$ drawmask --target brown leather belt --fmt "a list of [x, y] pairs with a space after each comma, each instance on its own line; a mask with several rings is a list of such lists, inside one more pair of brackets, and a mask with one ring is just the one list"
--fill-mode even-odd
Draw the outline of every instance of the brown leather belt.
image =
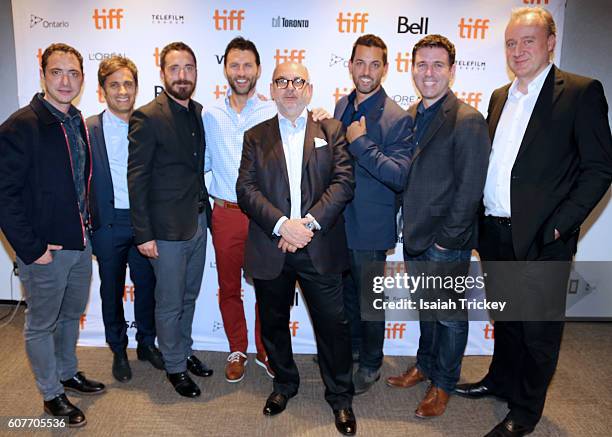
[[224, 208], [233, 209], [240, 209], [240, 206], [236, 203], [227, 201], [222, 199], [214, 198], [214, 203], [219, 206]]

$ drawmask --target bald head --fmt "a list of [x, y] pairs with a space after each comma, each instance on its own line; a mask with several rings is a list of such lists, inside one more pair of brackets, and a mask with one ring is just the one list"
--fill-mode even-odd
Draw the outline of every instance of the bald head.
[[276, 104], [279, 113], [293, 122], [297, 119], [310, 102], [312, 95], [312, 86], [309, 82], [309, 74], [307, 68], [299, 63], [287, 62], [278, 65], [274, 70], [270, 87], [270, 93]]

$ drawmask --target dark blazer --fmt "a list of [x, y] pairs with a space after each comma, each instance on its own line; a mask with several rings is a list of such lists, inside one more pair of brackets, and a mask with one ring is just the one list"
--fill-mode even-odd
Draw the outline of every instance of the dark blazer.
[[[477, 237], [478, 213], [486, 178], [490, 149], [490, 142], [484, 117], [475, 109], [458, 99], [450, 90], [445, 99], [415, 150], [406, 188], [403, 197], [403, 241], [404, 249], [410, 256], [415, 256], [423, 252], [434, 243], [449, 249], [471, 249], [476, 247]], [[408, 112], [416, 119], [417, 104], [410, 106]]]
[[[135, 233], [135, 243], [139, 244], [156, 239], [174, 241], [184, 241], [189, 239], [195, 234], [198, 224], [198, 204], [201, 190], [203, 190], [207, 216], [210, 217], [210, 206], [204, 181], [203, 160], [205, 143], [195, 152], [189, 147], [181, 147], [189, 142], [188, 133], [177, 130], [169, 104], [169, 98], [164, 91], [152, 101], [134, 112], [130, 120], [129, 136], [128, 183], [131, 217]], [[204, 139], [204, 130], [201, 118], [202, 105], [194, 101], [196, 113], [200, 123], [200, 128]]]
[[114, 192], [110, 168], [103, 130], [103, 112], [87, 118], [87, 126], [89, 131], [92, 151], [93, 172], [90, 203], [90, 211], [92, 219], [92, 232], [102, 227], [108, 227], [114, 221]]
[[[348, 146], [354, 161], [355, 192], [354, 199], [346, 206], [345, 214], [348, 248], [367, 250], [385, 250], [395, 247], [397, 239], [396, 214], [399, 206], [396, 200], [397, 192], [401, 192], [406, 184], [412, 151], [410, 140], [413, 124], [411, 116], [386, 95], [385, 91], [381, 89], [381, 95], [370, 97], [379, 99], [366, 115], [367, 135], [360, 137]], [[350, 100], [345, 95], [337, 104], [334, 113], [334, 118], [340, 120]]]
[[[518, 260], [536, 259], [543, 246], [554, 241], [554, 228], [559, 230], [562, 240], [570, 244], [570, 249], [575, 253], [579, 227], [609, 188], [612, 180], [612, 140], [607, 116], [608, 108], [603, 89], [599, 81], [561, 71], [553, 66], [546, 78], [530, 119], [511, 173], [512, 236], [515, 254]], [[490, 137], [494, 138], [498, 123], [507, 98], [510, 84], [493, 91], [489, 104], [488, 119]]]
[[[284, 264], [285, 255], [277, 246], [279, 238], [273, 235], [273, 229], [282, 216], [290, 217], [291, 208], [288, 175], [282, 144], [278, 115], [252, 128], [245, 133], [242, 157], [236, 188], [238, 201], [242, 209], [250, 218], [248, 235], [245, 251], [245, 271], [256, 279], [273, 279], [280, 274]], [[306, 248], [316, 270], [321, 274], [340, 273], [348, 268], [348, 255], [342, 210], [353, 195], [354, 184], [349, 154], [346, 149], [346, 142], [342, 125], [335, 120], [313, 121], [309, 112], [305, 134], [301, 189], [302, 197], [301, 209], [303, 217], [309, 213], [315, 218], [321, 227]], [[315, 148], [314, 138], [326, 139], [327, 145]]]
[[[85, 246], [85, 228], [78, 209], [77, 193], [74, 186], [69, 148], [61, 122], [53, 115], [35, 95], [29, 104], [11, 115], [0, 127], [0, 227], [19, 258], [26, 264], [30, 264], [44, 254], [48, 244], [60, 245], [69, 250], [83, 250]], [[89, 183], [91, 179], [91, 153], [84, 120], [81, 121], [81, 134], [87, 145], [85, 169], [86, 201], [89, 197]]]

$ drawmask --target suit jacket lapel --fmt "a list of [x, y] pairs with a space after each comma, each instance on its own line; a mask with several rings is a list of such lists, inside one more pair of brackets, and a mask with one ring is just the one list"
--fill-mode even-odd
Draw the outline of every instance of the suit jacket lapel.
[[112, 188], [112, 179], [109, 162], [107, 149], [106, 147], [103, 129], [103, 112], [98, 115], [97, 119], [97, 123], [94, 125], [93, 134], [97, 145], [96, 150], [98, 162], [101, 164], [105, 175], [108, 179], [107, 184], [108, 182]]
[[516, 159], [518, 160], [525, 150], [533, 141], [538, 133], [543, 130], [550, 119], [552, 114], [552, 107], [560, 95], [563, 90], [563, 80], [560, 76], [558, 70], [553, 66], [550, 71], [545, 80], [535, 105], [520, 146]]
[[304, 144], [302, 164], [302, 181], [304, 178], [307, 164], [314, 150], [314, 139], [318, 131], [316, 123], [312, 119], [311, 113], [308, 111], [307, 116], [305, 131]]
[[[455, 103], [457, 97], [450, 91], [441, 107], [431, 122], [421, 140], [416, 147], [414, 158], [430, 143], [432, 139], [444, 123], [446, 119], [446, 114]], [[417, 105], [415, 105], [415, 121], [416, 119], [416, 109]]]
[[272, 119], [268, 122], [269, 126], [270, 134], [269, 139], [273, 153], [276, 155], [276, 162], [277, 162], [283, 178], [283, 180], [286, 186], [287, 192], [289, 192], [289, 182], [287, 166], [282, 142], [282, 138], [280, 132], [280, 128], [278, 115]]

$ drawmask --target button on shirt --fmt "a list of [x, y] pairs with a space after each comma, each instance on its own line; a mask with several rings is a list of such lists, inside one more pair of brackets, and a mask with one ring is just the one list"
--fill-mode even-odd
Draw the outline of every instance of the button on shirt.
[[262, 101], [255, 92], [248, 100], [241, 112], [237, 113], [231, 106], [228, 96], [219, 104], [210, 108], [203, 113], [203, 118], [206, 139], [205, 172], [212, 171], [212, 178], [209, 192], [213, 197], [232, 202], [237, 203], [236, 186], [242, 153], [244, 132], [256, 125], [275, 116], [277, 112], [276, 104], [272, 101]]
[[128, 142], [128, 132], [129, 124], [118, 117], [107, 109], [103, 114], [102, 118], [104, 137], [113, 187], [114, 197], [114, 206], [118, 209], [129, 209], [129, 199], [127, 182]]
[[484, 191], [484, 197], [485, 215], [504, 217], [511, 217], [511, 199], [510, 194], [512, 170], [522, 142], [525, 132], [538, 97], [552, 64], [549, 64], [528, 86], [527, 94], [523, 94], [518, 88], [518, 79], [514, 80], [508, 91], [508, 96], [495, 132]]

